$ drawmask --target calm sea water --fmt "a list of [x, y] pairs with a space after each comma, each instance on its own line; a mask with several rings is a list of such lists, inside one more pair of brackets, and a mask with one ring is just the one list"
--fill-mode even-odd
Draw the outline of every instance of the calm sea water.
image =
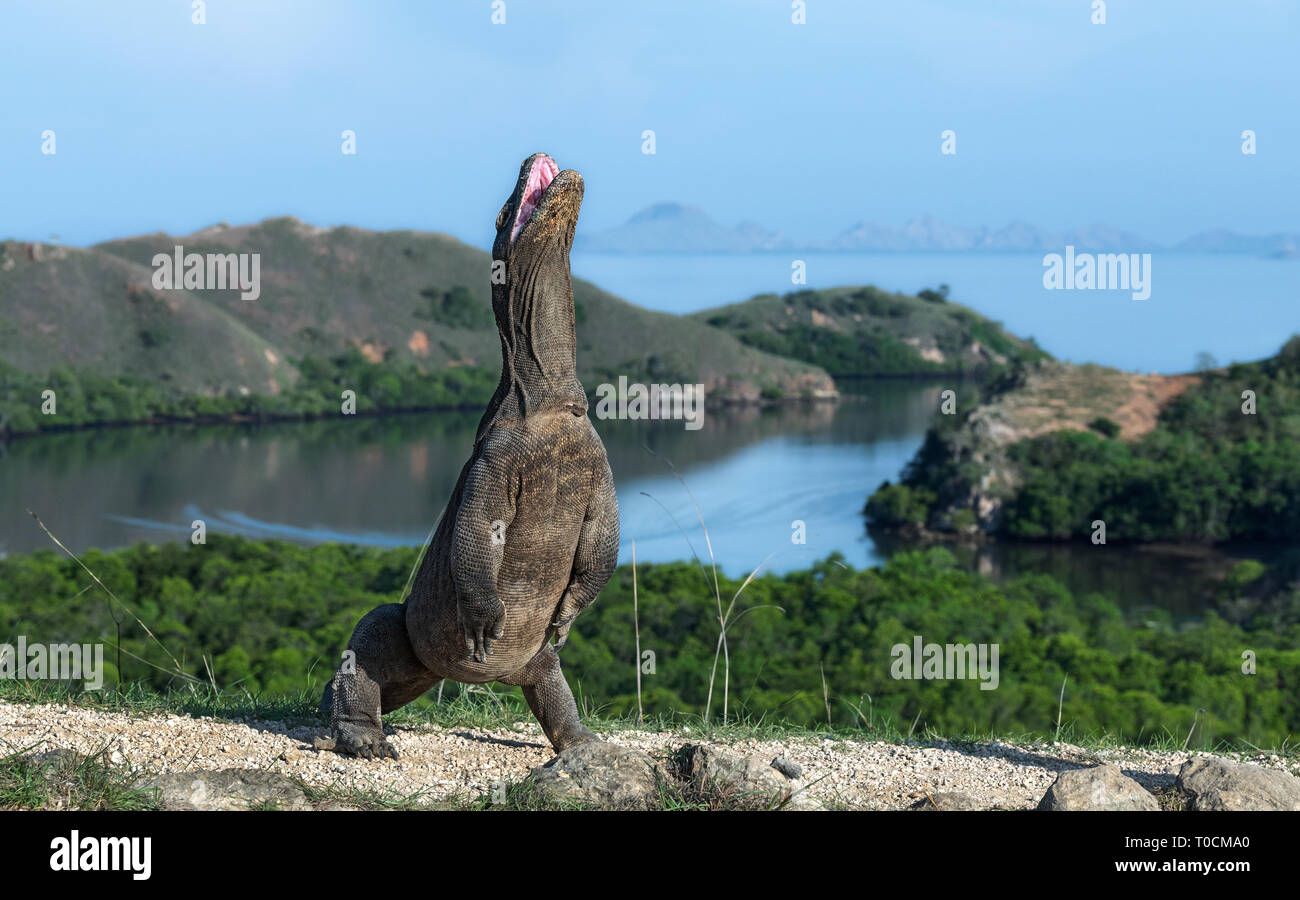
[[[1237, 255], [1200, 255], [1154, 251], [1151, 262], [1151, 294], [1147, 300], [1133, 300], [1130, 291], [1049, 291], [1042, 286], [1043, 254], [799, 254], [807, 266], [807, 288], [871, 284], [890, 290], [910, 293], [945, 282], [951, 286], [951, 299], [1005, 324], [1015, 335], [1035, 337], [1043, 348], [1059, 358], [1076, 362], [1095, 362], [1136, 371], [1170, 373], [1191, 370], [1198, 353], [1209, 352], [1221, 363], [1258, 359], [1273, 354], [1291, 333], [1300, 332], [1300, 261], [1283, 261]], [[678, 255], [638, 256], [574, 254], [572, 267], [577, 275], [635, 303], [659, 310], [682, 313], [730, 303], [764, 292], [782, 293], [802, 287], [791, 284], [791, 255], [766, 254], [745, 256]]]
[[[472, 445], [477, 413], [442, 413], [377, 419], [353, 418], [298, 424], [204, 427], [182, 426], [114, 429], [57, 434], [10, 443], [0, 464], [0, 552], [17, 553], [52, 546], [24, 510], [30, 506], [74, 552], [145, 542], [188, 541], [193, 520], [202, 518], [211, 532], [284, 539], [304, 544], [339, 541], [378, 546], [419, 546], [435, 523]], [[876, 564], [901, 547], [868, 536], [860, 512], [866, 496], [881, 480], [894, 479], [919, 446], [937, 401], [940, 384], [882, 381], [856, 386], [864, 393], [845, 403], [710, 412], [701, 431], [687, 431], [676, 423], [598, 422], [615, 474], [622, 523], [621, 561], [629, 561], [634, 540], [638, 562], [709, 559], [709, 546], [722, 571], [733, 576], [798, 569], [837, 550], [855, 567]], [[992, 544], [956, 549], [962, 565], [1000, 579], [1024, 572], [1049, 572], [1077, 590], [1102, 590], [1129, 607], [1160, 607], [1191, 616], [1206, 605], [1213, 581], [1229, 560], [1221, 551], [1145, 548]], [[794, 522], [803, 522], [807, 543], [793, 542]]]
[[[472, 446], [478, 413], [436, 413], [375, 419], [359, 418], [252, 426], [168, 426], [61, 433], [11, 443], [0, 466], [0, 552], [24, 552], [51, 545], [24, 510], [30, 506], [73, 551], [148, 541], [188, 539], [192, 521], [202, 518], [209, 530], [306, 542], [343, 541], [382, 546], [420, 545], [434, 524]], [[870, 488], [894, 477], [918, 446], [937, 401], [939, 385], [885, 381], [852, 402], [709, 411], [700, 431], [687, 431], [680, 422], [596, 421], [616, 476], [625, 559], [636, 540], [638, 560], [709, 559], [699, 515], [709, 530], [714, 554], [728, 572], [749, 571], [774, 552], [769, 569], [805, 567], [810, 559], [838, 550], [860, 565], [881, 559], [865, 535], [859, 511]], [[806, 522], [807, 544], [791, 543], [793, 521]]]
[[[420, 545], [437, 519], [472, 444], [477, 412], [250, 426], [129, 428], [65, 433], [0, 444], [0, 554], [51, 546], [24, 510], [32, 507], [73, 551], [189, 538], [191, 521], [203, 518], [210, 531], [311, 543], [341, 541], [380, 546]], [[899, 548], [867, 535], [860, 512], [866, 496], [884, 479], [895, 480], [921, 443], [944, 384], [885, 380], [840, 385], [856, 397], [840, 404], [709, 410], [701, 432], [670, 422], [597, 422], [615, 473], [621, 511], [624, 562], [635, 540], [638, 561], [709, 560], [709, 549], [727, 574], [798, 569], [837, 550], [854, 566], [874, 565]], [[1034, 335], [1056, 356], [1161, 372], [1186, 369], [1200, 350], [1226, 361], [1266, 356], [1300, 325], [1300, 264], [1232, 257], [1155, 256], [1152, 299], [1137, 302], [1114, 294], [1044, 292], [1040, 256], [915, 255], [807, 256], [810, 286], [871, 283], [908, 292], [947, 281], [956, 299], [1006, 323], [1014, 332]], [[1079, 590], [1103, 590], [1130, 607], [1156, 606], [1191, 615], [1205, 607], [1213, 582], [1232, 558], [1219, 550], [994, 544], [958, 552], [964, 565], [999, 578], [1043, 570]], [[579, 257], [574, 262], [578, 274], [645, 306], [679, 312], [732, 301], [758, 292], [789, 290], [789, 259], [774, 257]], [[796, 521], [804, 524], [806, 544], [792, 542]]]

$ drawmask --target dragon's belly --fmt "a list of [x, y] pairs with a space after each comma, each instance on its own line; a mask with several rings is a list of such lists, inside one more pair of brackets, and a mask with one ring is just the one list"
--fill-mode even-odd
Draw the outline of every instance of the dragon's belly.
[[493, 640], [493, 653], [482, 663], [470, 659], [457, 613], [457, 594], [449, 545], [430, 548], [437, 554], [438, 586], [424, 596], [412, 597], [407, 626], [417, 657], [438, 675], [469, 683], [499, 680], [515, 673], [534, 658], [548, 638], [561, 600], [572, 578], [575, 557], [598, 464], [604, 466], [604, 451], [588, 421], [567, 415], [529, 424], [540, 432], [524, 434], [517, 442], [525, 459], [511, 485], [514, 491], [512, 515], [504, 533], [504, 544], [495, 589], [507, 612], [501, 638]]
[[408, 606], [408, 630], [414, 651], [424, 664], [440, 676], [467, 683], [480, 683], [502, 679], [521, 669], [542, 649], [571, 575], [573, 547], [553, 533], [548, 538], [530, 547], [516, 540], [513, 554], [508, 543], [497, 582], [498, 595], [507, 610], [501, 638], [494, 641], [492, 654], [482, 663], [470, 659], [457, 613], [455, 588], [449, 577], [443, 589], [423, 596], [413, 592]]

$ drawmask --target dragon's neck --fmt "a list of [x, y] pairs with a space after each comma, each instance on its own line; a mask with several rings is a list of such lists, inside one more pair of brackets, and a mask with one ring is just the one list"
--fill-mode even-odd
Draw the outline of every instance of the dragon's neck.
[[510, 277], [504, 285], [493, 286], [493, 302], [502, 350], [502, 372], [498, 387], [477, 430], [480, 438], [493, 423], [526, 418], [577, 403], [585, 406], [585, 393], [576, 373], [576, 340], [573, 296], [567, 251], [555, 259], [520, 265], [518, 277]]

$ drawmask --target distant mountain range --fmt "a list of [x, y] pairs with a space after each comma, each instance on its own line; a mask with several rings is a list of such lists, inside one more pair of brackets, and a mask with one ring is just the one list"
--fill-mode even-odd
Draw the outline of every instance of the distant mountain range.
[[697, 206], [661, 202], [640, 211], [623, 224], [601, 232], [579, 235], [576, 250], [597, 253], [683, 253], [738, 254], [783, 251], [860, 252], [986, 252], [1053, 251], [1070, 244], [1080, 251], [1146, 251], [1163, 249], [1186, 252], [1247, 254], [1282, 259], [1300, 258], [1300, 235], [1282, 233], [1264, 236], [1243, 235], [1223, 230], [1203, 231], [1169, 247], [1103, 223], [1062, 231], [1045, 230], [1024, 222], [1014, 222], [1000, 229], [971, 228], [950, 224], [932, 216], [915, 217], [900, 228], [864, 222], [849, 227], [829, 241], [797, 240], [749, 221], [733, 227], [722, 225]]
[[732, 228], [721, 225], [700, 208], [674, 203], [661, 203], [642, 209], [622, 225], [593, 235], [579, 235], [574, 249], [595, 252], [622, 253], [688, 252], [715, 253], [747, 253], [789, 249], [800, 245], [777, 233], [768, 231], [758, 224], [746, 222]]

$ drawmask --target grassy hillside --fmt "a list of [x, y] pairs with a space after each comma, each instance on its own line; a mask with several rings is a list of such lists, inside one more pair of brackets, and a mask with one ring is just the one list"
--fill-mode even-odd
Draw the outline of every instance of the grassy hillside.
[[946, 285], [937, 291], [925, 290], [918, 296], [890, 293], [874, 287], [845, 287], [759, 295], [747, 301], [696, 313], [692, 318], [727, 331], [751, 347], [816, 364], [834, 376], [901, 376], [927, 374], [975, 373], [1001, 366], [1047, 358], [1034, 342], [1012, 336], [998, 324], [961, 305], [948, 302]]
[[871, 496], [865, 511], [876, 524], [947, 530], [979, 529], [1025, 539], [1090, 539], [1099, 520], [1106, 524], [1106, 541], [1265, 539], [1293, 541], [1300, 532], [1300, 338], [1294, 336], [1274, 358], [1192, 376], [1137, 376], [1097, 366], [1040, 365], [1020, 371], [995, 384], [981, 403], [972, 403], [950, 418], [941, 416], [898, 485], [884, 484]]
[[[339, 386], [357, 390], [359, 409], [428, 406], [430, 396], [461, 396], [471, 405], [485, 400], [499, 371], [499, 344], [490, 309], [490, 256], [448, 236], [407, 231], [373, 232], [352, 228], [317, 229], [287, 217], [241, 227], [216, 226], [181, 238], [159, 234], [114, 241], [86, 249], [12, 242], [0, 244], [0, 416], [14, 430], [155, 416], [309, 414], [337, 407]], [[826, 373], [811, 365], [766, 354], [700, 322], [635, 307], [583, 281], [574, 284], [581, 377], [589, 389], [623, 374], [633, 381], [704, 383], [711, 402], [742, 402], [769, 398], [831, 395], [835, 388]], [[261, 297], [246, 301], [230, 290], [156, 290], [152, 283], [152, 258], [181, 244], [187, 253], [260, 253]], [[60, 406], [56, 417], [39, 416], [40, 391], [55, 386]]]
[[238, 307], [184, 291], [154, 293], [147, 257], [142, 265], [100, 250], [10, 243], [0, 244], [0, 359], [23, 372], [43, 374], [60, 365], [86, 366], [103, 375], [129, 375], [199, 393], [244, 385], [273, 394], [290, 382], [294, 374], [277, 345], [243, 320]]
[[[1148, 612], [1132, 622], [1106, 597], [1074, 595], [1047, 576], [1023, 576], [1002, 585], [957, 568], [950, 552], [939, 549], [895, 556], [882, 568], [852, 569], [835, 556], [804, 571], [761, 576], [743, 588], [729, 632], [728, 706], [732, 717], [803, 724], [868, 722], [952, 734], [1053, 733], [1063, 679], [1068, 675], [1061, 720], [1065, 727], [1141, 744], [1194, 732], [1192, 747], [1229, 739], [1279, 747], [1300, 729], [1295, 689], [1300, 668], [1300, 589], [1281, 587], [1232, 618], [1209, 610], [1200, 622], [1177, 625], [1160, 612]], [[358, 618], [376, 605], [399, 599], [417, 549], [380, 550], [333, 544], [310, 548], [210, 535], [206, 544], [139, 545], [110, 553], [88, 552], [82, 559], [133, 613], [111, 603], [74, 561], [47, 551], [0, 560], [0, 630], [33, 642], [104, 641], [107, 680], [159, 689], [207, 682], [240, 696], [319, 696]], [[720, 665], [709, 707], [709, 684], [718, 634], [712, 576], [689, 562], [637, 567], [640, 650], [654, 652], [654, 671], [642, 674], [643, 707], [650, 715], [721, 715], [724, 675]], [[577, 625], [564, 653], [566, 674], [584, 708], [621, 716], [637, 708], [632, 570], [624, 565]], [[1001, 670], [995, 690], [981, 690], [978, 680], [894, 678], [891, 647], [925, 641], [999, 644]], [[1258, 653], [1258, 674], [1247, 678], [1240, 670], [1242, 647]], [[739, 580], [719, 577], [724, 599], [742, 589]], [[115, 615], [122, 623], [121, 672], [117, 668]], [[152, 641], [131, 614], [147, 623], [159, 642]]]

